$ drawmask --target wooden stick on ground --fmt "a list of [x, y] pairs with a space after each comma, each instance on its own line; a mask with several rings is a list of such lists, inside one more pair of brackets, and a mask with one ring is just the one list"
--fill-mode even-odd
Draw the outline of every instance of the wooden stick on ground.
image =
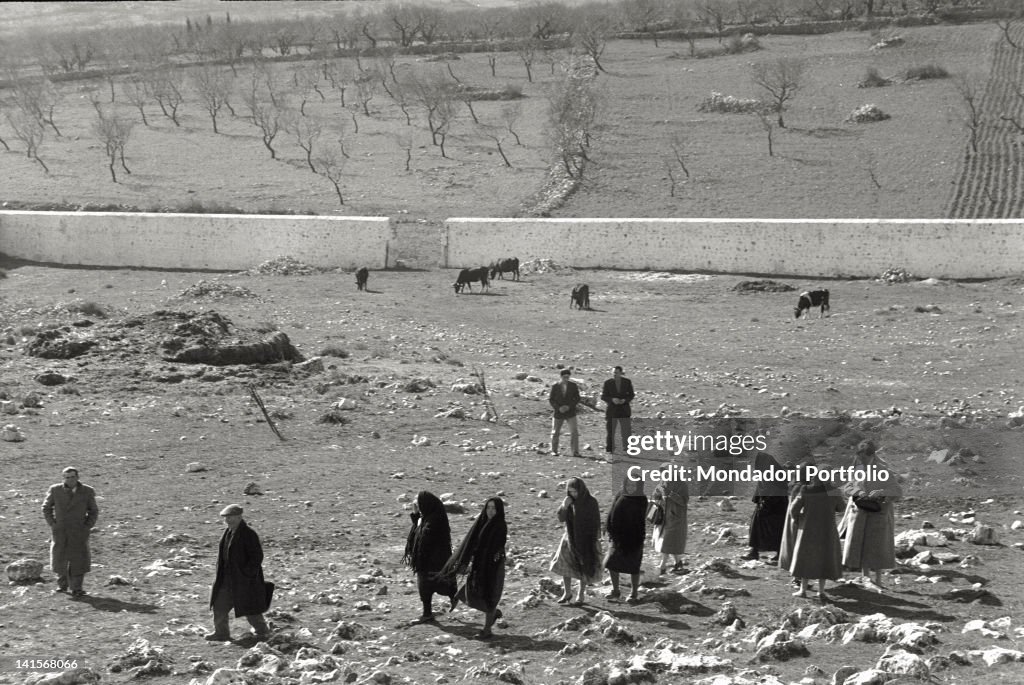
[[481, 387], [483, 391], [484, 405], [492, 416], [495, 422], [499, 422], [499, 415], [488, 390], [486, 384], [484, 374], [482, 370], [475, 370], [475, 375], [477, 375]]
[[269, 426], [274, 433], [282, 442], [286, 439], [284, 437], [280, 432], [271, 418], [261, 398], [256, 390], [255, 385], [249, 383], [248, 387], [252, 398], [261, 410]]

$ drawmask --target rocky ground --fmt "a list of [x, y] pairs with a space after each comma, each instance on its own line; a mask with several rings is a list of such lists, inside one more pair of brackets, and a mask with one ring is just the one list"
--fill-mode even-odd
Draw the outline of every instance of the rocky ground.
[[[787, 278], [752, 286], [745, 277], [582, 271], [536, 262], [519, 282], [497, 282], [487, 293], [453, 294], [453, 273], [434, 269], [372, 272], [367, 293], [356, 293], [352, 274], [316, 271], [282, 260], [239, 274], [53, 268], [7, 261], [0, 283], [0, 457], [0, 564], [47, 557], [41, 497], [65, 465], [75, 464], [101, 497], [88, 597], [78, 601], [53, 593], [53, 575], [0, 587], [0, 682], [303, 683], [329, 682], [728, 683], [1020, 682], [1024, 677], [1021, 651], [1022, 451], [1021, 280], [968, 283], [923, 282], [889, 273], [887, 280], [816, 283]], [[684, 572], [657, 576], [649, 554], [639, 605], [608, 601], [602, 586], [582, 608], [561, 607], [547, 563], [561, 533], [554, 515], [565, 479], [581, 475], [606, 509], [614, 492], [610, 465], [603, 459], [601, 414], [587, 409], [581, 417], [584, 459], [547, 456], [547, 387], [567, 365], [592, 399], [614, 364], [622, 364], [638, 389], [635, 416], [698, 426], [721, 416], [816, 420], [815, 453], [827, 464], [846, 464], [857, 440], [871, 436], [901, 475], [906, 496], [897, 507], [901, 564], [886, 576], [884, 593], [854, 582], [837, 585], [828, 605], [792, 598], [788, 578], [772, 565], [740, 560], [752, 505], [744, 494], [692, 497], [688, 554]], [[488, 495], [506, 499], [510, 533], [504, 615], [492, 641], [474, 641], [482, 616], [461, 607], [435, 625], [409, 626], [419, 609], [413, 578], [401, 563], [410, 499], [422, 488], [449, 495], [453, 533], [460, 538]], [[265, 544], [267, 576], [278, 584], [269, 643], [206, 643], [207, 601], [222, 524], [216, 512], [238, 501]], [[796, 292], [823, 284], [832, 290], [832, 317], [792, 320]], [[80, 671], [42, 680], [14, 660], [75, 658]], [[580, 281], [591, 285], [593, 312], [568, 309], [569, 290]], [[252, 393], [254, 389], [283, 439], [274, 434]]]

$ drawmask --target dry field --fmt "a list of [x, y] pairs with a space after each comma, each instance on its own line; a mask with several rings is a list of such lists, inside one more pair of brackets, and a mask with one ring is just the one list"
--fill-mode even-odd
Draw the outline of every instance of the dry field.
[[[934, 64], [985, 89], [999, 33], [994, 24], [905, 28], [901, 47], [871, 52], [872, 36], [859, 31], [812, 37], [764, 37], [761, 52], [692, 60], [686, 43], [612, 41], [603, 60], [610, 73], [597, 77], [602, 102], [583, 186], [554, 216], [879, 217], [1018, 216], [1020, 183], [997, 182], [1019, 166], [1012, 126], [997, 117], [1021, 105], [1005, 94], [1020, 68], [1021, 59], [999, 59], [1000, 77], [991, 82], [1003, 94], [986, 96], [985, 143], [977, 159], [968, 158], [964, 106], [953, 79], [900, 82], [881, 88], [857, 88], [869, 66], [894, 79], [910, 67]], [[3, 199], [18, 206], [113, 204], [152, 209], [200, 205], [238, 207], [251, 211], [289, 211], [389, 216], [412, 225], [437, 226], [447, 216], [513, 216], [530, 209], [553, 161], [545, 131], [548, 90], [554, 75], [539, 55], [531, 84], [516, 53], [500, 53], [495, 79], [482, 54], [464, 55], [449, 66], [463, 83], [489, 89], [519, 86], [524, 94], [514, 126], [522, 145], [505, 132], [503, 146], [513, 167], [505, 167], [488, 132], [501, 131], [506, 101], [476, 101], [477, 125], [464, 107], [452, 125], [445, 160], [431, 143], [422, 108], [412, 105], [413, 126], [380, 88], [369, 104], [370, 117], [355, 112], [355, 89], [349, 82], [343, 109], [340, 91], [320, 82], [326, 100], [309, 90], [306, 113], [324, 127], [317, 149], [342, 138], [349, 155], [341, 184], [346, 206], [340, 207], [330, 182], [310, 171], [292, 133], [281, 131], [274, 142], [280, 158], [272, 160], [240, 101], [250, 70], [242, 67], [234, 81], [236, 118], [223, 111], [217, 135], [189, 84], [178, 128], [151, 102], [147, 107], [148, 128], [117, 86], [115, 105], [109, 104], [109, 85], [104, 81], [65, 83], [54, 115], [63, 137], [48, 130], [39, 154], [52, 170], [50, 174], [19, 152], [19, 142], [0, 124], [15, 151], [2, 154]], [[797, 56], [806, 59], [805, 82], [786, 115], [788, 128], [774, 130], [774, 157], [767, 154], [766, 135], [755, 116], [697, 112], [697, 105], [714, 91], [743, 98], [759, 95], [747, 76], [750, 62]], [[136, 123], [125, 157], [132, 174], [111, 182], [101, 143], [92, 132], [94, 97]], [[316, 66], [299, 62], [271, 67], [293, 110], [304, 99], [293, 81], [296, 73]], [[690, 179], [682, 179], [673, 198], [666, 170], [672, 138], [680, 140]], [[447, 73], [445, 64], [404, 57], [395, 66], [399, 78]], [[886, 121], [867, 124], [844, 123], [853, 109], [871, 102], [892, 116]], [[355, 62], [337, 60], [338, 72], [354, 78]], [[411, 135], [410, 171], [405, 170], [404, 137]], [[995, 178], [973, 186], [971, 169], [978, 167], [977, 178]], [[715, 41], [704, 41], [697, 49], [714, 48]], [[362, 60], [365, 68], [381, 67], [372, 60]]]
[[[907, 480], [896, 527], [970, 529], [969, 514], [998, 529], [1001, 546], [971, 546], [960, 532], [947, 550], [969, 561], [921, 567], [904, 563], [885, 579], [892, 589], [882, 596], [851, 586], [836, 589], [833, 604], [857, 618], [883, 611], [897, 623], [929, 624], [940, 640], [923, 657], [1019, 643], [1021, 531], [1008, 526], [1021, 516], [1021, 429], [1007, 430], [1006, 418], [1022, 401], [1019, 341], [1024, 298], [1019, 281], [938, 285], [832, 281], [833, 316], [792, 322], [793, 293], [736, 293], [737, 276], [674, 277], [624, 272], [557, 271], [496, 284], [488, 294], [454, 295], [444, 271], [373, 272], [368, 293], [355, 295], [351, 274], [295, 276], [63, 269], [7, 263], [8, 277], [0, 282], [0, 317], [13, 343], [0, 345], [0, 389], [16, 401], [35, 391], [43, 406], [4, 418], [25, 432], [24, 443], [1, 442], [0, 562], [47, 555], [40, 499], [63, 465], [74, 462], [102, 497], [87, 601], [49, 594], [54, 581], [0, 590], [2, 656], [67, 657], [103, 671], [139, 637], [162, 649], [171, 675], [152, 675], [148, 682], [179, 685], [211, 668], [235, 666], [246, 645], [209, 646], [198, 636], [210, 623], [205, 609], [224, 503], [241, 501], [267, 549], [266, 572], [281, 588], [271, 619], [284, 635], [324, 651], [337, 642], [340, 622], [358, 623], [368, 632], [338, 648], [337, 663], [359, 683], [380, 670], [397, 682], [449, 682], [522, 664], [525, 683], [571, 683], [587, 666], [643, 652], [668, 639], [685, 653], [729, 659], [721, 672], [826, 682], [840, 665], [872, 666], [886, 648], [882, 643], [807, 641], [810, 656], [783, 662], [749, 663], [755, 650], [742, 640], [760, 625], [777, 628], [784, 615], [800, 607], [782, 573], [764, 564], [739, 565], [751, 503], [741, 496], [733, 513], [720, 510], [718, 497], [692, 499], [686, 575], [661, 578], [646, 574], [643, 601], [632, 608], [597, 597], [580, 610], [559, 607], [543, 579], [560, 530], [554, 515], [561, 482], [575, 474], [588, 478], [604, 508], [611, 500], [611, 468], [601, 460], [601, 414], [586, 411], [580, 422], [587, 460], [547, 457], [538, 452], [547, 438], [546, 386], [564, 363], [591, 393], [619, 362], [638, 386], [637, 416], [692, 417], [724, 406], [750, 416], [780, 416], [784, 408], [811, 416], [902, 409], [900, 426], [867, 430], [857, 418], [818, 449], [835, 463], [846, 463], [856, 437], [871, 435]], [[499, 491], [508, 502], [510, 566], [497, 639], [474, 643], [480, 615], [462, 608], [435, 627], [405, 627], [419, 609], [412, 578], [399, 562], [406, 528], [405, 499], [421, 489], [453, 493], [471, 515], [452, 515], [453, 534], [461, 536], [484, 498]], [[242, 330], [281, 328], [307, 358], [332, 348], [323, 373], [301, 371], [288, 365], [209, 367], [166, 363], [156, 352], [160, 331], [117, 326], [125, 317], [162, 310], [220, 312]], [[72, 360], [42, 360], [24, 354], [34, 330], [87, 317], [98, 331], [124, 331], [92, 352]], [[974, 655], [971, 666], [934, 666], [936, 678], [959, 683], [1020, 682], [1024, 664], [987, 667]], [[480, 397], [449, 390], [481, 369], [501, 416], [501, 423], [482, 422]], [[639, 642], [631, 645], [562, 622], [604, 611]], [[1014, 617], [1009, 641], [960, 632], [968, 619]], [[748, 628], [732, 636], [713, 622], [729, 590], [750, 592], [730, 599]], [[958, 465], [927, 463], [931, 450], [971, 445], [981, 461]], [[594, 312], [567, 309], [568, 289], [583, 278], [592, 286]], [[275, 439], [247, 394], [254, 382], [287, 441]], [[48, 369], [74, 378], [68, 385], [44, 387], [32, 378]], [[355, 410], [332, 412], [341, 423], [323, 423], [340, 397], [356, 401]], [[964, 417], [971, 430], [936, 427], [943, 415]], [[71, 312], [87, 302], [98, 304], [108, 319]], [[130, 682], [129, 661], [124, 672], [104, 672], [103, 682]], [[204, 290], [235, 295], [181, 296], [204, 278]], [[659, 682], [693, 682], [693, 674], [659, 677]], [[735, 532], [735, 541], [715, 542], [724, 528]], [[23, 681], [6, 660], [7, 682]], [[467, 418], [437, 417], [459, 407]], [[250, 482], [265, 494], [243, 495]], [[699, 583], [726, 590], [699, 593]], [[208, 470], [186, 473], [195, 460]], [[107, 585], [115, 574], [130, 584]]]

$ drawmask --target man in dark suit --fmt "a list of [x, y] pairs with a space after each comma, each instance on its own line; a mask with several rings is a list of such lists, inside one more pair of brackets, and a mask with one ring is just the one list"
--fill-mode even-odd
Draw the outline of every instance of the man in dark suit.
[[579, 450], [579, 436], [577, 420], [577, 406], [581, 399], [578, 385], [571, 381], [571, 371], [563, 368], [560, 374], [561, 380], [553, 385], [549, 394], [549, 402], [553, 409], [551, 440], [551, 453], [557, 456], [559, 452], [559, 438], [563, 423], [567, 423], [569, 428], [571, 441], [572, 455], [576, 457], [581, 456]]
[[614, 366], [613, 377], [604, 382], [602, 391], [601, 400], [606, 403], [606, 452], [610, 453], [614, 452], [614, 438], [616, 423], [619, 426], [623, 452], [627, 450], [627, 442], [631, 432], [631, 412], [630, 403], [635, 395], [631, 381], [622, 375], [623, 371], [622, 366]]
[[215, 582], [212, 589], [210, 603], [214, 616], [214, 632], [205, 636], [206, 641], [230, 641], [229, 613], [233, 608], [236, 618], [244, 616], [252, 627], [257, 639], [264, 640], [271, 634], [263, 615], [268, 607], [268, 594], [262, 568], [263, 552], [259, 537], [242, 519], [243, 507], [233, 503], [219, 512], [225, 521], [226, 529], [220, 542]]
[[42, 509], [44, 517], [51, 530], [51, 568], [58, 578], [58, 586], [53, 592], [69, 592], [72, 597], [86, 596], [83, 586], [84, 576], [91, 568], [89, 537], [98, 517], [95, 489], [79, 481], [78, 469], [68, 466], [62, 472], [62, 482], [51, 486], [46, 495]]

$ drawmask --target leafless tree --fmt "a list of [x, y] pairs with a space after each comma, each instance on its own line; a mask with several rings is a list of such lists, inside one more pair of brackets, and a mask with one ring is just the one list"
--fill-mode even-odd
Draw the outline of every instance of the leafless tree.
[[145, 111], [145, 107], [151, 99], [151, 81], [144, 74], [138, 73], [132, 73], [121, 84], [122, 93], [130, 104], [138, 110], [144, 126], [149, 126]]
[[54, 121], [54, 110], [61, 97], [60, 92], [48, 78], [42, 77], [16, 79], [14, 86], [14, 105], [28, 117], [34, 118], [42, 124], [48, 124], [60, 138], [61, 134]]
[[404, 48], [410, 47], [422, 28], [422, 19], [414, 4], [389, 0], [380, 8], [381, 18], [389, 27], [391, 31], [391, 38], [399, 45]]
[[791, 58], [780, 58], [773, 61], [753, 64], [750, 71], [751, 81], [769, 94], [772, 108], [777, 114], [777, 123], [780, 128], [785, 128], [783, 113], [787, 103], [792, 99], [801, 87], [804, 74], [804, 64], [802, 60]]
[[658, 47], [658, 40], [657, 31], [659, 24], [666, 18], [666, 3], [662, 0], [619, 0], [620, 9], [626, 22], [632, 30], [643, 33], [648, 33], [651, 37], [655, 47]]
[[410, 171], [413, 145], [413, 130], [410, 126], [395, 133], [394, 136], [399, 147], [405, 154], [405, 171]]
[[233, 81], [226, 73], [212, 66], [203, 65], [192, 72], [192, 77], [195, 89], [204, 108], [210, 116], [214, 134], [218, 133], [217, 120], [218, 113], [229, 99]]
[[613, 32], [614, 28], [610, 20], [588, 11], [577, 25], [574, 34], [574, 43], [580, 52], [590, 57], [599, 71], [606, 72], [600, 60], [606, 48], [609, 35]]
[[322, 124], [315, 118], [301, 116], [297, 117], [291, 116], [287, 122], [287, 130], [292, 133], [298, 145], [305, 153], [307, 164], [313, 173], [318, 173], [313, 160], [313, 150], [322, 132]]
[[275, 150], [272, 145], [274, 140], [280, 131], [282, 122], [282, 110], [272, 103], [256, 102], [252, 110], [254, 124], [260, 129], [263, 144], [271, 154], [271, 159], [277, 159]]
[[341, 183], [348, 156], [343, 154], [343, 149], [339, 149], [339, 145], [329, 145], [321, 148], [316, 162], [318, 169], [318, 174], [328, 179], [332, 184], [336, 192], [340, 205], [345, 206], [343, 194], [341, 188]]
[[979, 132], [983, 122], [983, 118], [981, 106], [981, 91], [976, 80], [968, 75], [960, 75], [953, 80], [964, 106], [964, 122], [969, 132], [971, 149], [974, 154], [978, 154], [978, 142]]
[[773, 141], [774, 125], [768, 112], [762, 111], [755, 113], [761, 125], [766, 134], [767, 147], [769, 156], [773, 156]]
[[413, 95], [410, 88], [406, 83], [401, 82], [397, 82], [391, 86], [391, 97], [403, 114], [405, 118], [407, 127], [412, 125], [411, 113], [409, 109], [410, 105], [413, 101]]
[[517, 42], [516, 47], [516, 51], [518, 55], [523, 63], [526, 70], [528, 81], [532, 83], [532, 66], [536, 59], [538, 44], [537, 40], [533, 39], [525, 39]]
[[512, 102], [503, 106], [501, 110], [501, 115], [502, 121], [508, 133], [513, 136], [517, 146], [522, 146], [521, 140], [514, 128], [520, 119], [522, 112], [522, 104], [519, 102]]
[[482, 134], [493, 141], [506, 167], [511, 168], [513, 167], [504, 150], [502, 145], [508, 130], [501, 126], [482, 124], [479, 128]]
[[412, 79], [411, 86], [417, 100], [425, 110], [428, 127], [430, 131], [433, 145], [443, 145], [443, 138], [454, 116], [455, 108], [453, 102], [452, 90], [443, 76], [437, 73], [417, 76]]
[[42, 166], [45, 172], [49, 175], [49, 168], [39, 156], [39, 148], [42, 144], [44, 137], [43, 123], [35, 116], [20, 109], [6, 113], [6, 118], [17, 139], [23, 142], [26, 147], [26, 155], [29, 159], [33, 159]]
[[305, 107], [310, 97], [311, 93], [315, 92], [320, 98], [322, 102], [326, 100], [324, 93], [320, 88], [319, 84], [323, 70], [322, 65], [312, 63], [299, 68], [293, 73], [293, 83], [296, 87], [300, 100], [299, 111], [302, 116], [306, 116]]
[[168, 65], [160, 68], [154, 74], [152, 93], [165, 116], [171, 119], [176, 126], [181, 126], [178, 117], [178, 111], [184, 100], [182, 71], [176, 67]]
[[377, 93], [377, 87], [379, 83], [379, 73], [374, 70], [363, 70], [356, 76], [355, 83], [357, 96], [362, 108], [363, 114], [369, 118], [370, 112], [368, 106], [370, 102]]
[[670, 196], [675, 198], [675, 193], [679, 180], [677, 174], [680, 169], [688, 181], [690, 177], [690, 173], [686, 165], [685, 158], [685, 143], [682, 137], [677, 134], [670, 137], [668, 144], [668, 150], [664, 162], [670, 181]]
[[570, 70], [562, 80], [553, 86], [548, 95], [548, 105], [549, 132], [554, 148], [559, 154], [566, 172], [571, 177], [582, 176], [583, 162], [587, 160], [588, 150], [590, 146], [593, 126], [597, 114], [598, 98], [593, 79], [574, 70]]
[[728, 12], [728, 8], [725, 0], [699, 0], [696, 11], [701, 20], [706, 26], [717, 34], [719, 42], [721, 42], [727, 21]]
[[126, 165], [125, 158], [125, 149], [132, 131], [133, 123], [116, 114], [105, 114], [100, 110], [93, 125], [93, 131], [103, 143], [108, 160], [108, 166], [113, 182], [118, 183], [115, 171], [115, 164], [119, 161], [124, 171], [130, 174], [131, 172]]

